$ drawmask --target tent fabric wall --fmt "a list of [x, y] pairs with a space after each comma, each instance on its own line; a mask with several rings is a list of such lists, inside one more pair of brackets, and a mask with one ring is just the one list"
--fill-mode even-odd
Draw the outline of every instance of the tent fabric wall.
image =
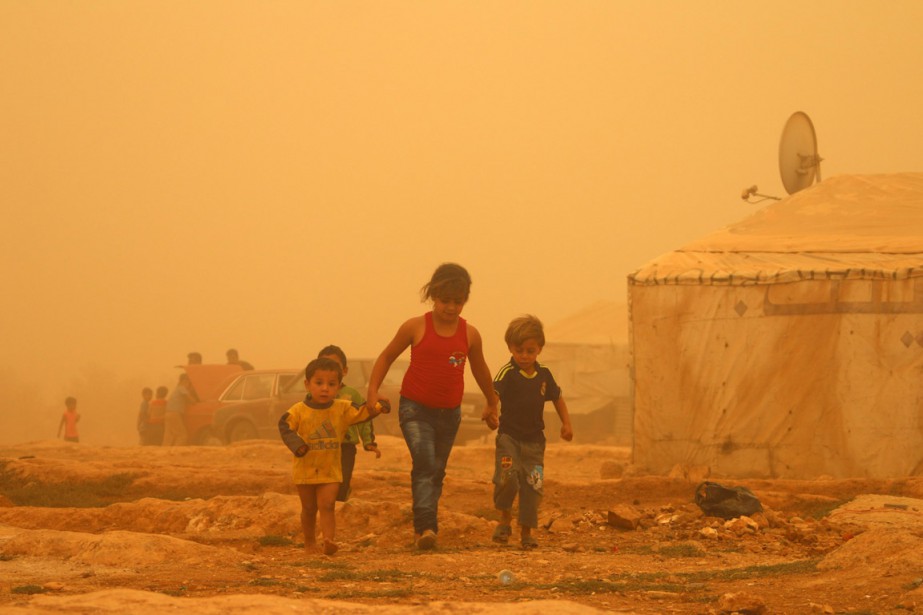
[[634, 415], [634, 463], [655, 472], [669, 471], [675, 464], [708, 465], [717, 476], [811, 478], [822, 475], [838, 477], [887, 477], [923, 473], [923, 229], [923, 174], [834, 177], [767, 208], [741, 222], [659, 258], [629, 277], [630, 334]]
[[[627, 337], [628, 333], [627, 308], [626, 304], [607, 301], [598, 301], [545, 328], [546, 344], [538, 360], [550, 369], [561, 389], [571, 415], [577, 442], [608, 442], [623, 445], [630, 443], [632, 430], [629, 399], [628, 356]], [[555, 441], [560, 422], [551, 403], [545, 405], [546, 436]]]

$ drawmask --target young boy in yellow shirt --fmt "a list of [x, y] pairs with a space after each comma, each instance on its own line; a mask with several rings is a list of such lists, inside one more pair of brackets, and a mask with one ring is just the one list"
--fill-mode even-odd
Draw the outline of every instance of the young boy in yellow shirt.
[[326, 358], [319, 358], [310, 362], [305, 370], [305, 387], [308, 394], [305, 400], [294, 405], [281, 417], [278, 426], [283, 441], [294, 454], [293, 477], [302, 506], [301, 520], [305, 538], [305, 550], [310, 553], [316, 552], [315, 524], [318, 514], [325, 555], [333, 555], [338, 549], [335, 539], [335, 504], [342, 477], [340, 445], [350, 425], [371, 419], [382, 412], [388, 413], [390, 408], [378, 404], [370, 409], [367, 405], [358, 406], [348, 399], [338, 398], [342, 384], [342, 369], [336, 361]]

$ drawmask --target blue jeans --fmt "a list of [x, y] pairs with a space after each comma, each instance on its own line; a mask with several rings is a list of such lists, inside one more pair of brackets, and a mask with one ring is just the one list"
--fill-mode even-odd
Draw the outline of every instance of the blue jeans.
[[401, 396], [399, 408], [399, 420], [401, 429], [412, 459], [411, 484], [412, 488], [414, 527], [416, 533], [421, 534], [428, 529], [438, 533], [438, 501], [441, 496], [446, 466], [461, 420], [460, 406], [448, 409], [430, 408]]
[[494, 503], [498, 510], [511, 510], [516, 496], [519, 495], [519, 522], [521, 527], [538, 528], [538, 509], [542, 498], [544, 477], [543, 473], [545, 445], [545, 440], [532, 442], [518, 440], [507, 434], [498, 434], [496, 441], [494, 484]]

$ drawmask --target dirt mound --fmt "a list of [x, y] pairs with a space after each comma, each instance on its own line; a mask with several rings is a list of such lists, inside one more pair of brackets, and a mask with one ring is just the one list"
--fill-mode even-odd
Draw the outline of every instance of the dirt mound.
[[820, 570], [840, 569], [845, 570], [866, 570], [873, 569], [887, 575], [918, 574], [923, 570], [923, 534], [885, 528], [876, 528], [856, 536], [828, 555], [817, 565]]
[[130, 590], [110, 590], [69, 597], [37, 597], [23, 611], [34, 613], [88, 612], [121, 614], [128, 612], [141, 615], [168, 612], [181, 612], [196, 615], [242, 615], [246, 614], [275, 615], [303, 614], [308, 615], [337, 615], [341, 613], [359, 615], [454, 615], [462, 612], [471, 615], [544, 615], [548, 613], [559, 615], [594, 615], [604, 612], [594, 608], [567, 601], [537, 601], [520, 604], [464, 603], [435, 602], [424, 605], [367, 605], [337, 601], [260, 596], [235, 595], [208, 599], [190, 599], [174, 598], [160, 594]]
[[850, 523], [869, 528], [900, 528], [923, 531], [923, 500], [914, 498], [887, 495], [863, 494], [830, 512], [828, 519], [841, 523]]
[[207, 500], [199, 499], [180, 502], [167, 501], [153, 498], [144, 498], [135, 502], [118, 503], [102, 508], [56, 508], [16, 507], [0, 508], [0, 522], [24, 528], [40, 528], [92, 532], [101, 532], [114, 527], [137, 532], [153, 532], [192, 535], [203, 534], [288, 535], [300, 530], [300, 506], [297, 497], [273, 493], [266, 493], [259, 496], [217, 496]]
[[[158, 612], [178, 608], [195, 613], [342, 611], [517, 613], [539, 612], [592, 613], [594, 609], [648, 614], [716, 611], [733, 602], [724, 595], [748, 596], [745, 606], [762, 605], [772, 613], [800, 613], [814, 610], [891, 612], [898, 604], [917, 604], [922, 533], [908, 525], [922, 508], [909, 500], [923, 492], [923, 480], [913, 478], [885, 480], [745, 481], [763, 503], [765, 514], [728, 521], [706, 516], [694, 503], [693, 471], [663, 476], [639, 475], [623, 449], [550, 442], [546, 454], [547, 476], [535, 551], [521, 550], [515, 521], [514, 540], [503, 546], [490, 540], [498, 516], [492, 502], [493, 446], [482, 444], [454, 448], [440, 504], [438, 549], [421, 553], [413, 549], [409, 453], [400, 439], [382, 437], [382, 459], [359, 453], [351, 500], [336, 507], [338, 553], [331, 558], [305, 553], [300, 524], [300, 503], [291, 484], [291, 456], [280, 442], [260, 441], [225, 447], [96, 447], [48, 441], [0, 448], [0, 485], [6, 498], [0, 512], [0, 609], [49, 612]], [[871, 493], [884, 499], [876, 505], [862, 498]], [[510, 571], [514, 580], [503, 584], [499, 572]], [[600, 478], [605, 465], [621, 470]]]
[[112, 531], [97, 535], [78, 532], [47, 530], [23, 530], [13, 535], [0, 540], [0, 552], [7, 558], [18, 556], [59, 559], [67, 560], [79, 563], [128, 568], [154, 566], [168, 563], [172, 565], [196, 565], [211, 562], [220, 557], [224, 562], [243, 561], [247, 559], [241, 554], [164, 535], [119, 531]]

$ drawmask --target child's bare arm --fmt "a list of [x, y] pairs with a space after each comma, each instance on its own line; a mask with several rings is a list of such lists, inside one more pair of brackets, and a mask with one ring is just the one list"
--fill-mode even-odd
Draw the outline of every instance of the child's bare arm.
[[371, 372], [366, 397], [366, 401], [371, 409], [379, 400], [378, 390], [392, 364], [413, 342], [416, 329], [418, 327], [417, 318], [406, 321], [400, 326], [394, 337], [377, 358]]
[[560, 435], [563, 440], [567, 441], [571, 441], [573, 437], [573, 433], [569, 413], [562, 394], [553, 403], [556, 411], [560, 418], [562, 423]]
[[469, 361], [472, 373], [479, 387], [487, 400], [487, 408], [485, 411], [485, 417], [489, 412], [495, 415], [498, 413], [497, 406], [499, 400], [493, 385], [493, 379], [489, 369], [484, 358], [482, 342], [480, 334], [474, 327], [468, 325]]

